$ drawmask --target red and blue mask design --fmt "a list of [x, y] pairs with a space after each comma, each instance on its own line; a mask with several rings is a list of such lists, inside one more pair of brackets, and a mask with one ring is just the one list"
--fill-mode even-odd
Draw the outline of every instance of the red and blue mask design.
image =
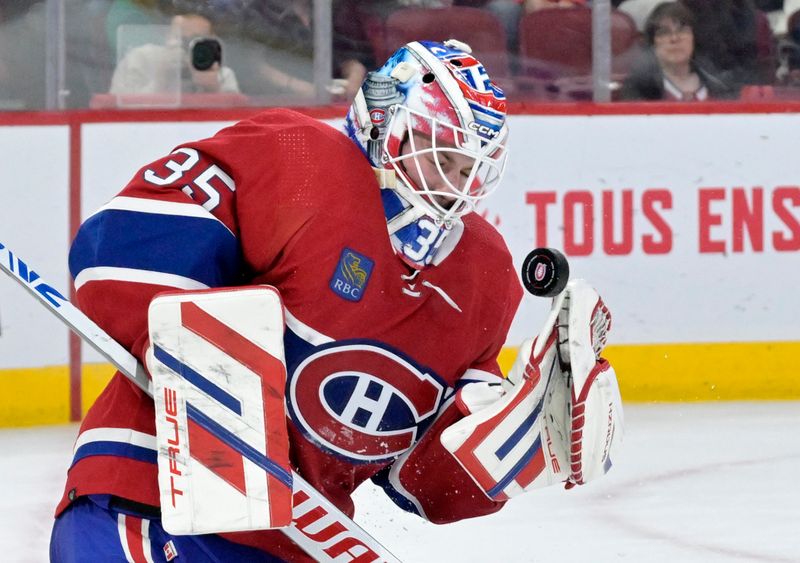
[[[368, 75], [347, 116], [345, 130], [362, 149], [373, 166], [390, 172], [386, 177], [395, 180], [382, 187], [394, 190], [406, 207], [413, 207], [416, 218], [427, 222], [424, 228], [402, 228], [414, 237], [424, 234], [429, 244], [428, 253], [417, 262], [422, 265], [430, 263], [434, 254], [442, 247], [440, 237], [429, 232], [430, 223], [444, 234], [496, 188], [502, 177], [506, 161], [506, 99], [501, 89], [494, 84], [483, 66], [470, 52], [468, 47], [455, 41], [440, 43], [423, 41], [410, 43], [399, 50], [378, 70]], [[414, 238], [400, 242], [403, 249], [418, 239]], [[414, 254], [419, 257], [425, 248]]]

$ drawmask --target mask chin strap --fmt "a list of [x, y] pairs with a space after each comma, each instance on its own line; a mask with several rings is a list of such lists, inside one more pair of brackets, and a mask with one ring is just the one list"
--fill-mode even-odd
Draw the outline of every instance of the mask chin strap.
[[438, 265], [452, 252], [463, 234], [463, 223], [458, 219], [451, 219], [444, 223], [431, 216], [422, 208], [407, 200], [397, 186], [398, 180], [393, 170], [374, 169], [382, 190], [382, 196], [388, 231], [394, 250], [402, 260], [415, 269], [422, 269], [429, 265]]
[[391, 190], [397, 197], [399, 205], [402, 205], [403, 209], [398, 212], [394, 209], [385, 209], [386, 213], [388, 230], [390, 235], [395, 235], [396, 232], [426, 216], [425, 211], [407, 201], [396, 189], [397, 183], [397, 177], [395, 171], [390, 169], [372, 168], [375, 174], [381, 188]]
[[423, 211], [412, 206], [409, 206], [399, 214], [391, 218], [387, 217], [387, 223], [389, 234], [394, 235], [402, 229], [426, 216]]

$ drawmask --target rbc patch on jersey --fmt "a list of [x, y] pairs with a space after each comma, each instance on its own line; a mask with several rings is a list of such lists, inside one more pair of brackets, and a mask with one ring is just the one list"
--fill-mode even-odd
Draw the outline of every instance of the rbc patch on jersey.
[[330, 287], [336, 294], [345, 299], [350, 301], [357, 302], [361, 299], [374, 266], [374, 262], [370, 259], [348, 248], [344, 248], [330, 283]]

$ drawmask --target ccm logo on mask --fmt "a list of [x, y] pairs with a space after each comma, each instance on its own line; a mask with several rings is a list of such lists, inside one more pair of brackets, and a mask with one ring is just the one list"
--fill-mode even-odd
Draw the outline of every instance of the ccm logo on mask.
[[468, 124], [468, 128], [474, 131], [483, 136], [487, 137], [492, 138], [496, 137], [500, 132], [488, 126], [480, 124], [476, 122], [471, 122]]

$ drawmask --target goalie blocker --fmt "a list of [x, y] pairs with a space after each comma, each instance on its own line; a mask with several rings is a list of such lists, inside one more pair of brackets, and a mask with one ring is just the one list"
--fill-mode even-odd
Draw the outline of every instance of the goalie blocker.
[[197, 534], [283, 527], [291, 523], [293, 481], [289, 458], [288, 434], [285, 417], [284, 394], [286, 375], [283, 345], [283, 307], [276, 289], [266, 286], [161, 294], [151, 302], [149, 310], [150, 346], [147, 357], [147, 366], [153, 378], [158, 452], [158, 476], [164, 529], [173, 534]]
[[614, 371], [609, 362], [601, 357], [612, 317], [596, 292], [584, 280], [573, 280], [554, 300], [543, 330], [536, 338], [524, 342], [508, 377], [502, 384], [472, 383], [461, 389], [455, 398], [459, 408], [467, 416], [442, 432], [441, 442], [491, 500], [503, 501], [528, 490], [565, 482], [567, 488], [590, 481], [608, 472], [619, 451], [623, 435], [623, 414], [620, 395]]

